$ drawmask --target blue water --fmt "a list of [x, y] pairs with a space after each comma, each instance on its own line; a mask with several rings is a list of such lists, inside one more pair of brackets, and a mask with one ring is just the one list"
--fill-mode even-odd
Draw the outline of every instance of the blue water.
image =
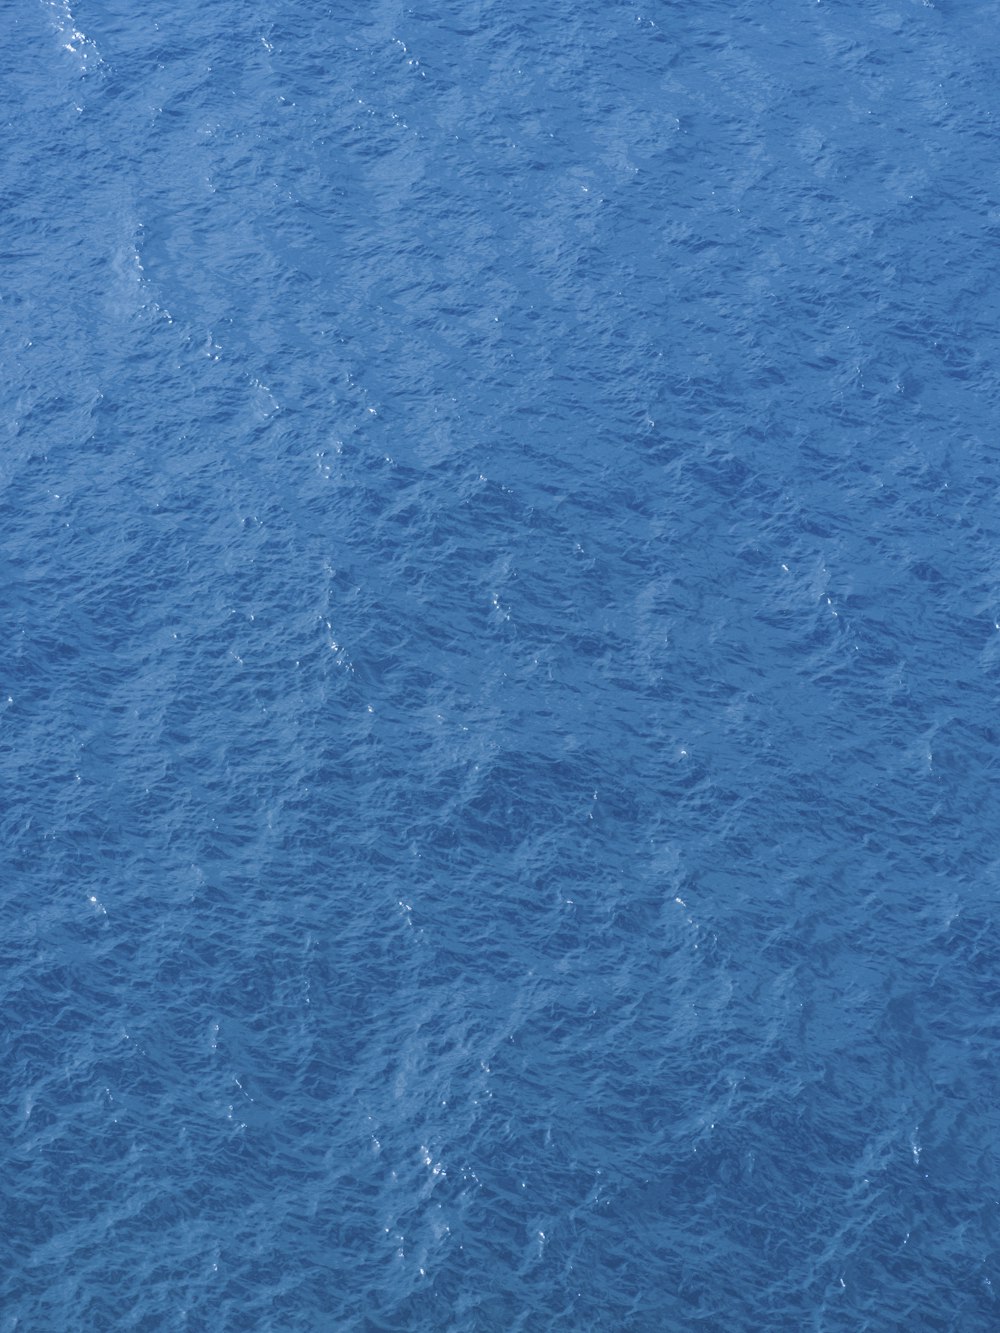
[[0, 426], [0, 1331], [130, 1330], [684, 1331], [994, 1330], [1000, 1328], [1000, 443], [1000, 13], [982, 0], [708, 0], [630, 4], [469, 0], [440, 7], [236, 0], [148, 8], [122, 0], [7, 0], [0, 14]]

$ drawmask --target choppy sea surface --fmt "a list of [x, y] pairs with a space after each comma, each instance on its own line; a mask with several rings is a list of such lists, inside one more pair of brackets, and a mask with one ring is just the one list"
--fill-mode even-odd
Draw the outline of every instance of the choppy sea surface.
[[116, 1330], [603, 1331], [950, 1331], [1000, 1329], [1000, 124], [1000, 12], [981, 0], [752, 0], [394, 3], [7, 0], [0, 11], [0, 1331], [22, 1333]]

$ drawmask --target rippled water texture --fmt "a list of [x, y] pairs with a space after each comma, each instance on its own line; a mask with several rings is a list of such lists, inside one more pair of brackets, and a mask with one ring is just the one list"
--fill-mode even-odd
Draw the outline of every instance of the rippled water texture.
[[589, 3], [470, 0], [439, 7], [182, 0], [159, 11], [120, 0], [9, 0], [2, 21], [0, 496], [0, 1103], [0, 1331], [295, 1330], [919, 1333], [1000, 1329], [998, 702], [1000, 619], [998, 298], [1000, 17], [979, 0]]

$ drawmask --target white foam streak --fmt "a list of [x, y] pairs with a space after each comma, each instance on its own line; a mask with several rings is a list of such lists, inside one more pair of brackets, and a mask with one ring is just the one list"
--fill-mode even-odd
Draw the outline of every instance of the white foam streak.
[[80, 73], [84, 74], [91, 68], [104, 63], [94, 42], [78, 28], [68, 0], [40, 0], [48, 12], [64, 49], [72, 54], [78, 62]]

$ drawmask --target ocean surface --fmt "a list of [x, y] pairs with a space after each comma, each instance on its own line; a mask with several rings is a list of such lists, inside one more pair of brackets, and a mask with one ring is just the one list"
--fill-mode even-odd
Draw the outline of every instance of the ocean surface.
[[105, 1330], [596, 1333], [986, 1333], [1000, 1322], [1000, 10], [982, 0], [456, 0], [455, 4], [1, 0], [0, 67], [0, 1333], [101, 1333]]

